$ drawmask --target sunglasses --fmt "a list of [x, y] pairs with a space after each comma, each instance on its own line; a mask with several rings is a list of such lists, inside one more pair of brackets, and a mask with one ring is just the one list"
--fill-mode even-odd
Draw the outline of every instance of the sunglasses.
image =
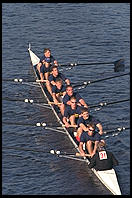
[[89, 127], [89, 131], [94, 131], [94, 129], [90, 129]]

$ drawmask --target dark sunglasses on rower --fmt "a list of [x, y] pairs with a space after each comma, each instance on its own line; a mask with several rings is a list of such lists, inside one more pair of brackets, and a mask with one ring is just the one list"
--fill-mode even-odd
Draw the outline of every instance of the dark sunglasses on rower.
[[94, 129], [89, 129], [90, 131], [94, 131]]

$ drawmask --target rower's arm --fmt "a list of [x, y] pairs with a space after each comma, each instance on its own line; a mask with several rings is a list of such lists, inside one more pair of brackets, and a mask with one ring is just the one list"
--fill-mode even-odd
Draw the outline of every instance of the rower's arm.
[[40, 61], [37, 65], [37, 69], [40, 74], [40, 68], [42, 65], [42, 63]]
[[70, 81], [71, 80], [67, 79], [65, 81], [67, 85], [70, 85]]
[[80, 142], [79, 145], [79, 149], [81, 156], [85, 156], [85, 153], [83, 149], [83, 142]]
[[70, 99], [69, 102], [68, 100], [66, 104], [69, 105], [71, 104]]
[[52, 95], [54, 103], [56, 104], [59, 103], [59, 102], [56, 97], [56, 94], [54, 92]]
[[58, 62], [55, 60], [54, 59], [54, 63], [57, 67], [58, 66]]
[[63, 122], [67, 128], [71, 125], [67, 122], [67, 119], [64, 115], [63, 120]]
[[66, 91], [63, 92], [63, 98], [66, 94]]
[[43, 73], [40, 73], [40, 79], [43, 80], [44, 80], [44, 76]]
[[94, 144], [94, 148], [92, 153], [92, 157], [96, 152], [99, 141], [95, 141]]
[[53, 85], [56, 85], [55, 81], [52, 80], [50, 83]]
[[80, 99], [79, 101], [81, 104], [82, 105], [87, 108], [88, 108], [88, 106], [83, 99]]
[[83, 131], [88, 131], [88, 128], [82, 123], [80, 123], [80, 127], [81, 127]]
[[102, 123], [99, 123], [95, 126], [97, 126], [99, 130], [99, 134], [102, 135], [103, 135], [103, 128], [101, 124]]

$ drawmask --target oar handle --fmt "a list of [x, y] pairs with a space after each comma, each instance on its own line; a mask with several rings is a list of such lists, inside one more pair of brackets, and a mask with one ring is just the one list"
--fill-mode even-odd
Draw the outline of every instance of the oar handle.
[[[91, 155], [89, 154], [85, 154], [86, 157], [91, 157]], [[81, 156], [81, 154], [79, 153], [74, 154], [77, 156]]]
[[47, 80], [38, 80], [37, 78], [36, 82], [47, 82]]
[[[48, 102], [48, 104], [55, 104], [55, 102]], [[56, 103], [56, 105], [61, 105], [63, 103]]]
[[[69, 125], [70, 128], [76, 128], [78, 126], [76, 125]], [[65, 127], [65, 125], [61, 125], [64, 127]]]

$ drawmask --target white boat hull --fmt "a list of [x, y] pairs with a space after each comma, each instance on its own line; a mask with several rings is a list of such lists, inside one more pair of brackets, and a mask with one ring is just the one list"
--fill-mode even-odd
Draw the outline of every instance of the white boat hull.
[[116, 174], [114, 169], [103, 171], [96, 171], [94, 168], [93, 171], [103, 184], [115, 195], [121, 195], [121, 193], [120, 188], [118, 183]]

